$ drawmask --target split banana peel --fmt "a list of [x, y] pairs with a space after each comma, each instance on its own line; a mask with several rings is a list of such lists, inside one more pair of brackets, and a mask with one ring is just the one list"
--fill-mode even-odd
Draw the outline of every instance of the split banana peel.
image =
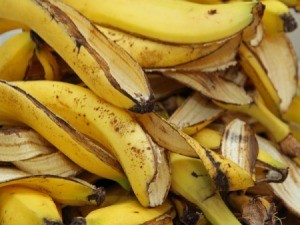
[[[28, 0], [20, 2], [3, 0], [1, 3], [0, 17], [5, 19], [14, 20], [24, 24], [35, 32], [56, 51], [93, 91], [103, 98], [115, 105], [141, 113], [152, 110], [152, 94], [149, 88], [148, 83], [142, 70], [138, 64], [123, 50], [110, 41], [88, 20], [72, 8], [59, 1], [34, 1]], [[25, 13], [24, 8], [30, 9]], [[42, 25], [39, 21], [44, 21]]]

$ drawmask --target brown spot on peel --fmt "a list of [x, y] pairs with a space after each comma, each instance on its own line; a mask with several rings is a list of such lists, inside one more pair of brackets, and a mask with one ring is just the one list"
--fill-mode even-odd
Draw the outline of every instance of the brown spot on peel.
[[210, 15], [213, 15], [217, 13], [217, 10], [216, 9], [212, 9], [208, 11], [209, 16]]
[[[79, 30], [71, 16], [64, 12], [60, 7], [50, 3], [48, 0], [41, 0], [39, 1], [35, 0], [35, 3], [39, 5], [44, 11], [64, 29], [75, 44], [74, 53], [76, 50], [79, 55], [80, 48], [84, 47], [94, 59], [97, 63], [107, 79], [112, 86], [118, 91], [135, 103], [133, 107], [129, 110], [139, 113], [143, 113], [152, 111], [153, 107], [153, 100], [154, 98], [152, 92], [146, 99], [142, 98], [142, 94], [138, 93], [130, 94], [120, 86], [120, 83], [116, 79], [109, 65], [109, 61], [104, 58], [91, 44], [88, 39], [84, 35], [84, 33]], [[143, 72], [139, 65], [129, 57], [128, 53], [112, 42], [107, 39], [91, 22], [90, 24], [93, 34], [98, 39], [114, 52], [117, 58], [125, 64], [129, 64], [133, 71], [127, 71], [129, 72], [136, 73], [141, 75]], [[148, 87], [149, 89], [149, 84], [146, 84]], [[82, 19], [86, 19], [83, 16]], [[94, 87], [90, 89], [96, 89]]]
[[297, 27], [297, 22], [291, 13], [286, 13], [282, 15], [281, 14], [281, 18], [284, 24], [284, 32], [290, 32], [294, 31]]
[[105, 191], [104, 187], [101, 187], [97, 188], [94, 192], [94, 194], [88, 196], [88, 201], [96, 201], [97, 206], [98, 205], [101, 205], [104, 201], [106, 195], [106, 191]]
[[215, 168], [216, 169], [216, 173], [214, 177], [213, 178], [215, 184], [218, 190], [223, 191], [229, 190], [229, 184], [228, 179], [226, 175], [220, 168], [221, 163], [220, 162], [216, 162], [214, 158], [212, 156], [210, 151], [208, 150], [204, 150], [206, 151], [206, 155], [207, 157], [211, 162]]

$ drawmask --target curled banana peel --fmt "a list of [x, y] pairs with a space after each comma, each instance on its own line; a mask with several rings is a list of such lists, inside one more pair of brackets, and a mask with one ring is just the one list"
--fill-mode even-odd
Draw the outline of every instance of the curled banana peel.
[[82, 172], [84, 170], [83, 169], [73, 162], [63, 154], [59, 151], [53, 151], [55, 152], [45, 155], [39, 156], [24, 160], [18, 161], [13, 161], [12, 164], [16, 166], [19, 169], [25, 172], [29, 173], [33, 175], [41, 175], [46, 174], [59, 176], [66, 177], [73, 177]]
[[216, 42], [200, 44], [181, 45], [175, 44], [156, 41], [149, 39], [137, 36], [132, 35], [132, 34], [108, 27], [97, 25], [97, 28], [110, 40], [114, 42], [125, 50], [138, 62], [141, 67], [146, 68], [150, 68], [171, 67], [185, 63], [204, 57], [220, 48], [225, 44], [226, 44], [227, 40], [224, 40]]
[[292, 135], [288, 125], [281, 120], [272, 113], [265, 105], [262, 99], [259, 95], [255, 94], [253, 103], [248, 105], [237, 105], [219, 102], [214, 100], [215, 103], [222, 108], [232, 111], [240, 112], [248, 115], [256, 119], [268, 129], [272, 134], [275, 140], [275, 141], [279, 143], [284, 154], [288, 155], [292, 157], [299, 156], [300, 154], [300, 145], [293, 135]]
[[256, 161], [258, 154], [258, 144], [253, 131], [250, 126], [243, 121], [239, 119], [234, 119], [226, 125], [221, 143], [220, 150], [221, 154], [226, 158], [230, 159], [233, 161], [247, 172], [253, 176]]
[[27, 127], [11, 126], [2, 126], [0, 129], [0, 143], [1, 153], [0, 162], [6, 162], [19, 161], [28, 159], [43, 155], [51, 154], [55, 149], [49, 142], [36, 132], [31, 129]]
[[239, 61], [243, 69], [246, 73], [251, 79], [262, 97], [266, 103], [267, 107], [271, 110], [272, 113], [276, 115], [280, 115], [278, 107], [280, 103], [280, 99], [270, 79], [268, 78], [266, 69], [263, 67], [254, 54], [248, 46], [244, 44], [241, 44], [239, 50], [240, 61]]
[[[106, 151], [100, 144], [96, 143], [79, 132], [72, 127], [65, 121], [52, 112], [38, 101], [27, 93], [16, 86], [4, 81], [0, 82], [1, 95], [0, 102], [1, 106], [0, 114], [0, 118], [4, 117], [6, 119], [23, 123], [34, 129], [58, 149], [71, 159], [74, 162], [83, 168], [93, 173], [103, 177], [117, 181], [125, 187], [129, 186], [128, 181], [124, 174], [122, 169], [115, 157]], [[10, 103], [14, 101], [14, 105]], [[39, 124], [45, 124], [42, 126]]]
[[124, 110], [111, 105], [101, 99], [88, 89], [75, 85], [61, 82], [47, 81], [28, 81], [26, 82], [14, 82], [18, 87], [30, 94], [44, 105], [63, 118], [77, 130], [103, 144], [116, 158], [120, 163], [137, 197], [143, 206], [153, 206], [160, 205], [166, 197], [170, 184], [170, 175], [166, 152], [163, 148], [159, 147], [143, 130], [137, 122]]
[[[115, 105], [141, 113], [151, 111], [153, 106], [152, 99], [153, 98], [143, 71], [140, 67], [125, 51], [109, 40], [88, 20], [72, 8], [67, 6], [59, 1], [48, 0], [46, 1], [34, 1], [26, 0], [21, 2], [1, 0], [0, 18], [18, 21], [26, 25], [35, 32], [61, 56], [86, 84], [90, 88], [98, 95]], [[23, 8], [30, 8], [25, 14]], [[40, 21], [45, 21], [46, 25], [40, 23]]]
[[192, 203], [198, 206], [204, 214], [207, 219], [213, 224], [223, 224], [225, 219], [231, 224], [240, 224], [239, 222], [227, 207], [223, 201], [219, 193], [216, 189], [213, 181], [208, 174], [206, 169], [202, 163], [201, 160], [184, 156], [174, 153], [170, 153], [170, 157], [172, 170], [172, 179], [171, 190], [175, 193], [183, 197]]
[[1, 204], [0, 209], [1, 224], [5, 225], [14, 224], [51, 224], [64, 225], [59, 211], [53, 199], [46, 194], [37, 191], [32, 189], [20, 186], [14, 186], [12, 187], [0, 187], [0, 201], [6, 204]]
[[29, 174], [17, 169], [1, 167], [0, 170], [1, 177], [0, 184], [0, 188], [8, 186], [20, 185], [26, 187], [37, 190], [50, 196], [57, 202], [63, 204], [75, 206], [88, 205], [99, 205], [102, 203], [105, 196], [105, 192], [103, 187], [96, 188], [95, 186], [81, 180], [51, 175], [33, 175]]
[[240, 190], [254, 185], [254, 181], [249, 173], [245, 171], [231, 160], [225, 158], [212, 150], [202, 147], [196, 140], [179, 130], [155, 113], [151, 113], [149, 114], [137, 115], [137, 120], [141, 123], [144, 128], [158, 144], [166, 148], [172, 152], [188, 156], [199, 157], [202, 161], [209, 175], [213, 180], [218, 190]]
[[63, 154], [59, 151], [46, 140], [36, 132], [28, 127], [8, 126], [4, 126], [0, 128], [0, 141], [1, 153], [0, 162], [9, 162], [21, 170], [28, 173], [33, 175], [42, 174], [46, 174], [67, 177], [75, 176], [83, 171], [83, 169], [69, 159]]
[[[254, 172], [255, 180], [254, 178], [256, 184], [263, 182], [283, 182], [287, 178], [288, 174], [288, 165], [277, 160], [270, 154], [265, 150], [258, 146], [258, 153], [255, 162], [255, 172]], [[233, 142], [232, 144], [234, 147], [234, 143], [240, 141], [242, 144], [245, 140], [246, 143], [241, 145], [240, 148], [245, 150], [246, 145], [247, 141], [247, 137], [241, 138], [236, 138], [237, 136], [231, 134], [231, 139], [225, 131], [223, 135], [218, 131], [208, 128], [204, 128], [194, 135], [192, 137], [201, 145], [207, 148], [211, 146], [217, 151], [222, 147], [227, 151], [232, 154], [246, 154], [242, 152], [237, 152], [232, 148], [225, 149], [224, 142]], [[250, 161], [249, 159], [241, 156], [241, 159], [238, 161], [245, 162]], [[250, 171], [254, 171], [248, 169]]]
[[167, 121], [177, 126], [181, 130], [187, 134], [192, 135], [206, 126], [211, 123], [219, 117], [223, 111], [223, 110], [215, 106], [208, 98], [203, 97], [200, 93], [196, 92], [186, 99], [176, 110], [170, 117]]
[[[281, 32], [282, 33], [265, 34], [259, 46], [253, 47], [242, 44], [239, 50], [240, 62], [245, 73], [250, 77], [263, 99], [268, 108], [276, 115], [279, 117], [288, 110], [293, 98], [296, 94], [298, 76], [297, 78], [298, 68], [298, 64], [296, 55], [285, 33]], [[270, 55], [274, 55], [274, 57], [269, 57]]]
[[34, 50], [36, 46], [34, 42], [31, 39], [29, 30], [25, 32], [19, 33], [14, 35], [4, 42], [0, 47], [0, 55], [2, 56], [0, 62], [0, 79], [9, 81], [18, 80], [23, 80], [25, 77], [32, 58], [34, 54]]
[[56, 58], [52, 53], [49, 47], [44, 43], [39, 43], [39, 40], [35, 40], [40, 38], [34, 34], [34, 32], [31, 32], [31, 36], [33, 40], [36, 43], [35, 54], [38, 60], [41, 64], [43, 68], [44, 72], [44, 79], [49, 80], [61, 80], [62, 76], [61, 74], [59, 65]]
[[232, 82], [227, 80], [222, 76], [224, 72], [222, 71], [218, 72], [208, 73], [196, 71], [188, 72], [177, 71], [175, 72], [163, 72], [168, 77], [174, 79], [186, 85], [194, 90], [199, 92], [206, 97], [210, 99], [228, 103], [237, 104], [249, 104], [253, 101], [251, 97], [247, 94], [245, 90], [236, 84]]
[[257, 140], [260, 147], [264, 149], [270, 154], [278, 161], [283, 164], [288, 165], [289, 169], [289, 174], [285, 180], [281, 183], [270, 183], [271, 189], [276, 196], [281, 199], [283, 204], [292, 212], [299, 217], [299, 206], [298, 202], [299, 200], [299, 196], [294, 194], [299, 192], [298, 175], [299, 177], [299, 168], [293, 160], [280, 153], [280, 149], [270, 141], [258, 136]]
[[[158, 0], [152, 1], [121, 1], [117, 0], [111, 1], [96, 1], [86, 0], [81, 2], [69, 0], [64, 0], [65, 3], [73, 7], [83, 14], [92, 21], [113, 27], [138, 35], [166, 42], [179, 43], [202, 43], [220, 40], [227, 38], [241, 31], [246, 28], [255, 21], [260, 19], [264, 7], [258, 2], [238, 2], [231, 5], [223, 4], [209, 5], [195, 4], [184, 1], [175, 1], [169, 0], [162, 2]], [[143, 21], [147, 21], [147, 26], [145, 26]], [[97, 7], [99, 3], [103, 7]], [[163, 19], [168, 17], [168, 20]]]
[[239, 45], [242, 39], [242, 34], [238, 33], [230, 38], [225, 40], [221, 46], [210, 53], [204, 56], [191, 61], [174, 66], [170, 67], [154, 68], [145, 68], [146, 71], [153, 72], [160, 72], [165, 75], [169, 75], [168, 71], [169, 72], [182, 72], [180, 71], [189, 72], [200, 72], [198, 71], [208, 72], [223, 71], [231, 66], [236, 65], [236, 54], [238, 50]]

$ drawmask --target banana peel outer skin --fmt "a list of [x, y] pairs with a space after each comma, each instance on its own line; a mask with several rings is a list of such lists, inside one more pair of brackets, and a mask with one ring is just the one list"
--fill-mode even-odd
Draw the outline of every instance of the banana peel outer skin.
[[[165, 151], [153, 142], [149, 136], [145, 133], [141, 127], [130, 115], [127, 111], [116, 107], [104, 101], [89, 90], [80, 86], [61, 82], [49, 81], [27, 81], [23, 82], [15, 82], [16, 85], [30, 94], [40, 101], [44, 105], [63, 118], [76, 129], [97, 141], [101, 143], [109, 152], [115, 156], [120, 163], [135, 193], [143, 206], [151, 206], [160, 205], [166, 194], [169, 187], [170, 177], [167, 172], [169, 170]], [[157, 202], [150, 197], [150, 196], [159, 191], [162, 199]], [[165, 178], [165, 183], [157, 181], [163, 177]], [[161, 187], [153, 187], [160, 182]], [[164, 167], [163, 171], [160, 170]]]
[[129, 183], [121, 167], [115, 157], [109, 153], [100, 145], [92, 141], [69, 125], [66, 121], [63, 120], [26, 92], [12, 84], [4, 81], [0, 81], [1, 96], [0, 101], [1, 106], [0, 113], [0, 119], [5, 120], [7, 119], [28, 125], [39, 133], [74, 162], [90, 172], [106, 178], [111, 179], [116, 181], [126, 188], [129, 188]]
[[41, 224], [52, 224], [63, 225], [62, 219], [58, 210], [53, 200], [47, 195], [31, 189], [19, 186], [13, 186], [11, 187], [5, 187], [0, 189], [0, 199], [1, 203], [0, 208], [0, 214], [1, 224], [5, 225], [16, 224], [30, 224], [34, 225]]
[[162, 1], [158, 0], [150, 1], [144, 0], [126, 1], [114, 0], [98, 1], [88, 0], [82, 1], [64, 0], [65, 3], [73, 7], [94, 22], [119, 29], [131, 33], [152, 39], [167, 42], [184, 44], [199, 43], [205, 43], [225, 39], [241, 31], [250, 25], [255, 20], [262, 15], [263, 7], [259, 2], [241, 2], [229, 4], [220, 4], [212, 5], [196, 4], [184, 1], [176, 1], [168, 0]]
[[11, 1], [1, 0], [0, 17], [5, 19], [18, 21], [29, 27], [57, 52], [78, 75], [86, 84], [90, 88], [98, 95], [117, 106], [141, 113], [151, 111], [153, 107], [153, 97], [144, 73], [141, 68], [125, 51], [115, 44], [107, 39], [92, 23], [72, 8], [59, 1], [49, 0], [37, 1], [39, 0], [25, 0], [21, 2], [16, 0]]

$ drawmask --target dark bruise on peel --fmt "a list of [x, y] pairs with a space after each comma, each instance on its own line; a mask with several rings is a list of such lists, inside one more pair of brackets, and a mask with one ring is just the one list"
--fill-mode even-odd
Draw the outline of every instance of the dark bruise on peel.
[[98, 205], [101, 205], [104, 201], [105, 200], [106, 192], [104, 188], [105, 187], [101, 187], [97, 188], [95, 191], [94, 189], [94, 194], [90, 195], [86, 198], [88, 198], [88, 201], [96, 201], [97, 206]]
[[141, 114], [149, 112], [152, 112], [154, 108], [154, 98], [152, 94], [150, 97], [150, 101], [147, 101], [142, 104], [143, 105], [139, 104], [135, 105], [129, 109], [131, 110], [129, 111], [132, 111], [136, 113], [141, 113]]
[[205, 176], [207, 175], [199, 174], [198, 174], [194, 171], [192, 171], [191, 175], [196, 178]]
[[[10, 87], [14, 89], [18, 92], [23, 95], [33, 104], [44, 113], [58, 126], [62, 129], [73, 139], [74, 139], [85, 147], [85, 150], [91, 152], [91, 150], [95, 150], [92, 153], [98, 157], [101, 161], [107, 162], [117, 170], [122, 172], [122, 169], [120, 165], [117, 160], [112, 157], [109, 153], [103, 150], [104, 148], [99, 144], [101, 143], [95, 143], [90, 139], [77, 131], [72, 127], [64, 120], [56, 115], [42, 104], [33, 97], [20, 88], [9, 83], [5, 81], [0, 81], [0, 83], [1, 83]], [[103, 154], [99, 154], [100, 151]]]
[[284, 24], [284, 32], [290, 32], [294, 31], [297, 27], [297, 22], [291, 13], [286, 13], [282, 15], [281, 18]]
[[222, 190], [224, 191], [229, 190], [229, 183], [226, 174], [224, 174], [220, 169], [221, 162], [216, 162], [214, 158], [212, 156], [210, 151], [206, 149], [205, 148], [206, 155], [211, 162], [215, 168], [216, 170], [216, 174], [213, 178], [215, 184], [218, 189], [218, 190]]
[[[52, 4], [47, 0], [41, 0], [39, 1], [35, 0], [36, 4], [40, 5], [51, 17], [54, 20], [64, 28], [67, 32], [70, 37], [75, 43], [77, 50], [77, 55], [79, 52], [82, 45], [90, 53], [100, 66], [106, 77], [114, 88], [133, 101], [136, 105], [129, 110], [139, 113], [151, 112], [154, 106], [153, 105], [154, 96], [151, 94], [149, 100], [139, 101], [122, 89], [120, 85], [116, 80], [111, 73], [108, 65], [101, 55], [98, 54], [96, 50], [91, 47], [84, 36], [82, 34], [69, 16], [62, 10], [58, 7]], [[94, 27], [93, 32], [107, 42], [106, 44], [121, 50], [117, 45], [115, 47], [114, 43], [109, 41], [93, 24], [89, 22], [91, 27]], [[82, 16], [82, 20], [86, 19]], [[124, 50], [123, 54], [127, 54]]]
[[211, 15], [217, 14], [217, 10], [216, 9], [212, 9], [208, 11], [208, 14]]
[[31, 39], [35, 44], [38, 50], [42, 48], [45, 43], [43, 39], [35, 32], [32, 30], [30, 30], [30, 37]]

